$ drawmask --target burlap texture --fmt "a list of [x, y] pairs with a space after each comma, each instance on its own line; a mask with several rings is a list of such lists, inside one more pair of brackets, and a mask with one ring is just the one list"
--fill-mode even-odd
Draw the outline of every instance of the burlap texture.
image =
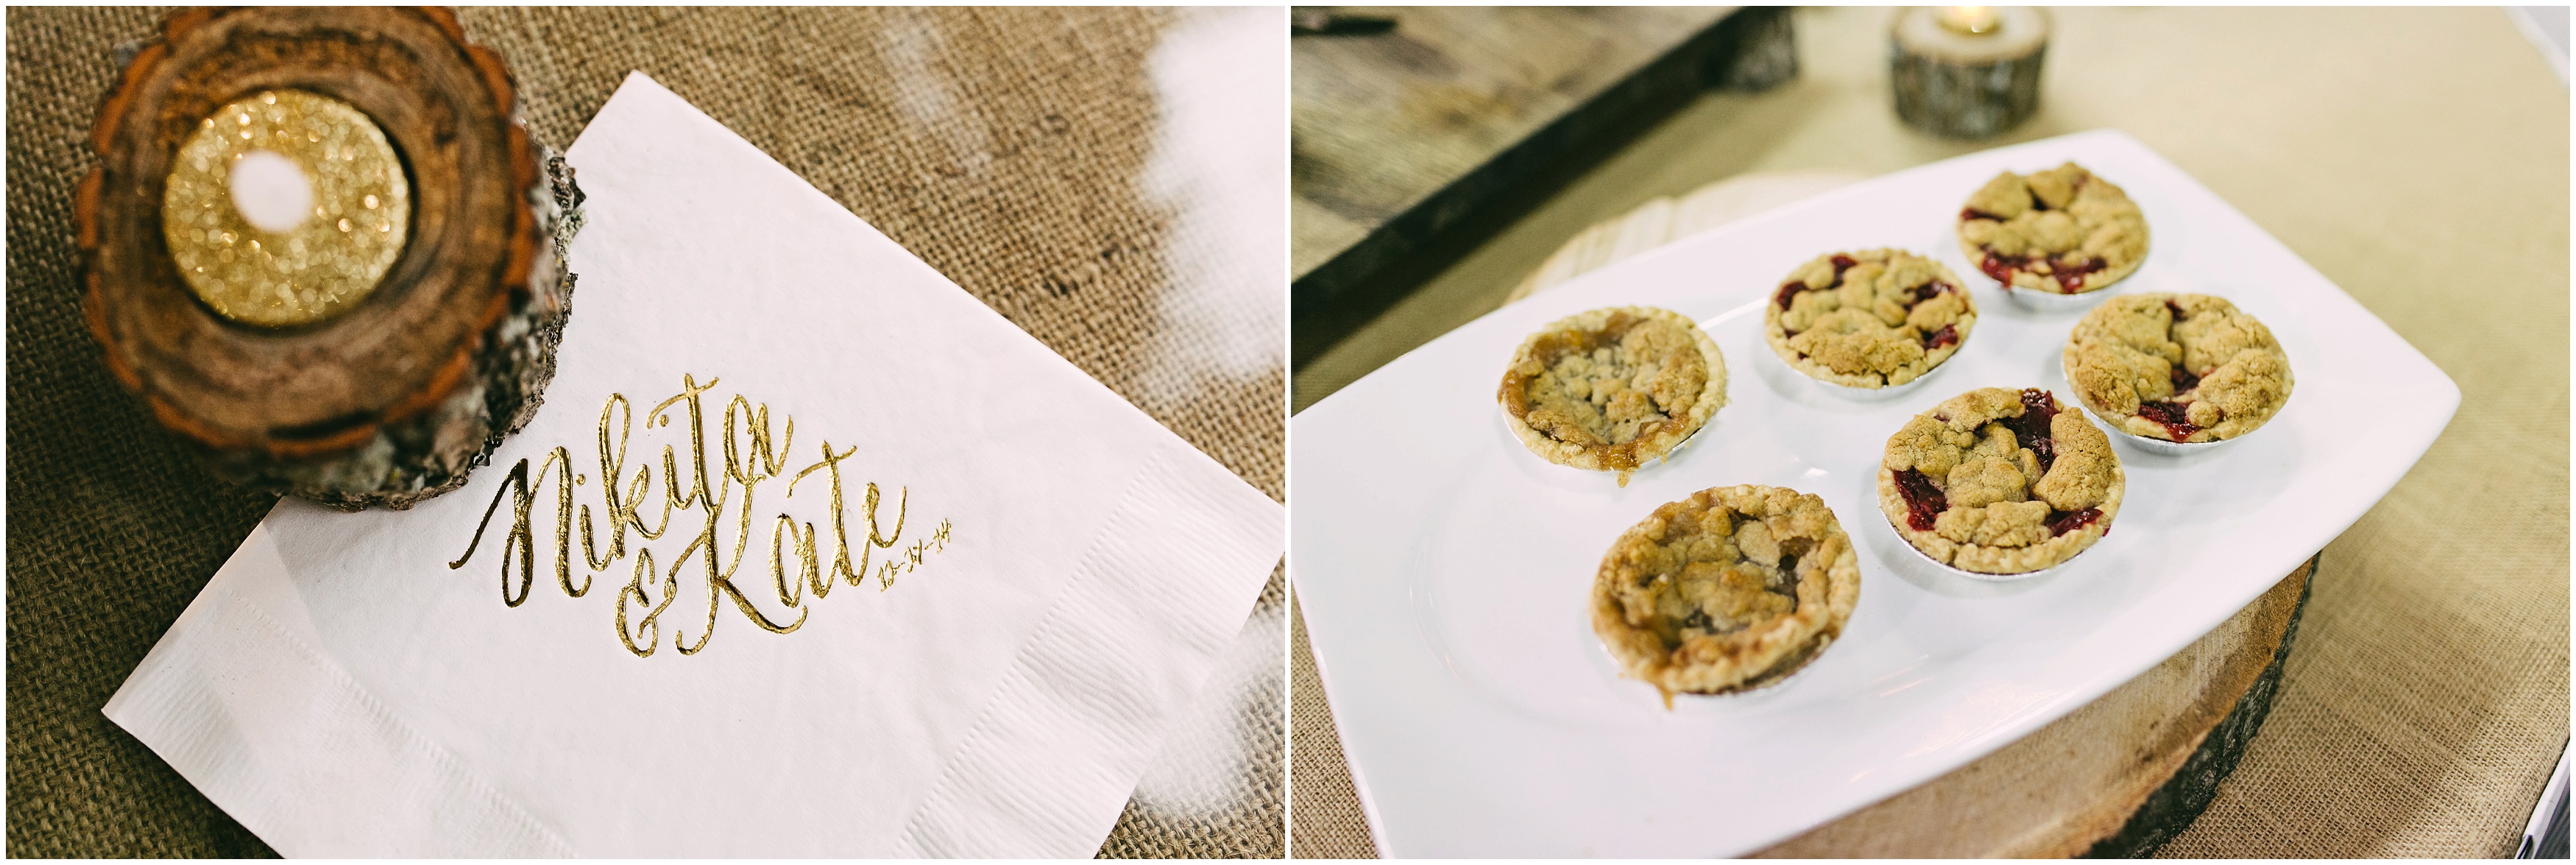
[[[1283, 497], [1283, 371], [1244, 376], [1220, 325], [1167, 310], [1169, 212], [1141, 184], [1159, 119], [1148, 59], [1181, 12], [1108, 9], [772, 10], [464, 9], [468, 37], [498, 50], [512, 66], [532, 133], [566, 146], [630, 70], [641, 69], [744, 137], [1273, 498]], [[272, 503], [222, 486], [181, 454], [104, 372], [79, 319], [68, 199], [75, 180], [94, 163], [85, 134], [115, 71], [110, 46], [153, 32], [159, 9], [20, 9], [7, 15], [8, 343], [8, 854], [15, 856], [269, 855], [271, 851], [100, 714], [101, 705]], [[1284, 849], [1283, 684], [1274, 676], [1247, 685], [1230, 720], [1241, 772], [1205, 783], [1231, 797], [1221, 808], [1173, 809], [1133, 800], [1100, 853], [1115, 856], [1277, 856]], [[1283, 580], [1274, 574], [1246, 634], [1284, 615]]]
[[1326, 700], [1301, 609], [1292, 603], [1291, 692], [1294, 696], [1291, 714], [1291, 781], [1288, 855], [1294, 858], [1371, 858], [1376, 855], [1371, 836]]
[[[1489, 309], [1570, 237], [1652, 199], [1748, 172], [1828, 169], [1880, 174], [1991, 146], [2104, 127], [2121, 127], [2178, 164], [2335, 281], [2454, 379], [2464, 400], [2449, 428], [2393, 492], [2328, 548], [2269, 718], [2208, 810], [2161, 855], [2261, 857], [2508, 856], [2569, 731], [2569, 102], [2566, 87], [2498, 9], [2374, 9], [2058, 8], [2039, 115], [1994, 143], [1943, 142], [1906, 130], [1887, 106], [1886, 9], [1804, 8], [1797, 22], [1802, 78], [1769, 94], [1707, 96], [1590, 173], [1296, 376], [1300, 407]], [[1370, 855], [1362, 822], [1341, 765], [1300, 646], [1294, 713], [1292, 852], [1299, 856]]]

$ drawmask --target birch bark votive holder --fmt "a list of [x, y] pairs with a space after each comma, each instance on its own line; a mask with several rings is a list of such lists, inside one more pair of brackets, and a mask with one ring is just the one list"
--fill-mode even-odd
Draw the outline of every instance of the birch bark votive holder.
[[1901, 9], [1892, 28], [1889, 50], [1890, 74], [1897, 114], [1906, 123], [1931, 134], [1960, 139], [1985, 139], [2001, 134], [2028, 119], [2037, 110], [2041, 71], [2051, 25], [2045, 13], [2033, 7], [1946, 6]]

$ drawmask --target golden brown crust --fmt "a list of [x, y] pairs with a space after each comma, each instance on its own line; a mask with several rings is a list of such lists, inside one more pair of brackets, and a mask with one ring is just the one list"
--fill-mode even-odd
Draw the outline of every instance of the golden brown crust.
[[1773, 684], [1800, 669], [1837, 638], [1857, 602], [1861, 577], [1849, 538], [1820, 497], [1777, 487], [1746, 485], [1702, 490], [1683, 500], [1662, 505], [1612, 544], [1595, 578], [1593, 626], [1626, 675], [1656, 686], [1669, 699], [1673, 693], [1729, 694]]
[[2062, 354], [2066, 376], [2079, 399], [2105, 422], [2126, 433], [2152, 439], [2194, 443], [2211, 442], [2240, 437], [2268, 422], [2288, 400], [2294, 382], [2286, 355], [2268, 328], [2224, 299], [2198, 294], [2145, 293], [2116, 297], [2088, 313], [2075, 327]]
[[1790, 273], [1765, 307], [1764, 330], [1768, 344], [1788, 365], [1811, 377], [1842, 386], [1870, 389], [1911, 383], [1959, 351], [1972, 331], [1977, 317], [1973, 301], [1959, 277], [1934, 260], [1895, 248], [1823, 254]]
[[[1911, 419], [1888, 441], [1877, 480], [1880, 504], [1892, 527], [1912, 546], [1934, 560], [1965, 571], [1999, 575], [2028, 573], [2064, 563], [2100, 539], [2115, 520], [2125, 488], [2125, 476], [2105, 434], [2045, 391], [1986, 388], [1963, 393]], [[2054, 409], [2044, 425], [2025, 418]]]
[[1690, 319], [1672, 311], [1645, 307], [1616, 307], [1588, 311], [1563, 319], [1528, 337], [1517, 349], [1497, 394], [1513, 433], [1534, 452], [1554, 463], [1585, 469], [1618, 472], [1621, 486], [1640, 465], [1669, 453], [1705, 424], [1726, 401], [1726, 368], [1716, 343]]
[[1963, 254], [1982, 271], [2008, 287], [2062, 294], [2080, 294], [2104, 289], [2136, 271], [2147, 254], [2149, 233], [2142, 213], [2120, 188], [2070, 161], [2058, 167], [2024, 176], [2004, 171], [1970, 196], [1958, 219], [1957, 234]]

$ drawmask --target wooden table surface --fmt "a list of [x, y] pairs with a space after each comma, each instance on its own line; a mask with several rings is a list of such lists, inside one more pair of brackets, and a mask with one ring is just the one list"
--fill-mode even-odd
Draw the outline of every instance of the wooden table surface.
[[1366, 36], [1299, 36], [1292, 41], [1292, 273], [1301, 277], [1461, 176], [1595, 96], [1730, 12], [1733, 7], [1328, 7], [1337, 13], [1394, 20], [1394, 30]]

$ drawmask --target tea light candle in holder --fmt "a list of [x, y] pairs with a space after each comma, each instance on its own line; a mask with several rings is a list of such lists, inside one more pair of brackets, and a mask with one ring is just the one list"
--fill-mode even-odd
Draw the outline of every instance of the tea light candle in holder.
[[1889, 51], [1891, 79], [1897, 111], [1903, 122], [1927, 132], [1952, 138], [1979, 139], [1993, 137], [2025, 121], [2037, 108], [2041, 70], [2051, 23], [2039, 9], [2028, 7], [1952, 6], [1906, 8], [1898, 14], [1892, 31]]
[[89, 142], [100, 162], [75, 188], [76, 241], [84, 271], [83, 316], [109, 373], [141, 402], [148, 415], [221, 477], [349, 510], [378, 506], [400, 509], [459, 486], [502, 440], [531, 418], [552, 375], [573, 281], [565, 251], [581, 222], [581, 196], [568, 168], [517, 122], [517, 86], [498, 54], [468, 42], [454, 14], [438, 9], [279, 7], [176, 10], [157, 38], [135, 53], [100, 110]]

